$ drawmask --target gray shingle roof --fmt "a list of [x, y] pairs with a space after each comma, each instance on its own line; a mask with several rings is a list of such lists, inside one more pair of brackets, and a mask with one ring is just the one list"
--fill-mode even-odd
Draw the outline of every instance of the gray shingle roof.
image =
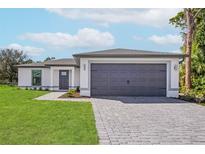
[[24, 64], [16, 65], [18, 67], [45, 67], [44, 63], [32, 63], [28, 64]]
[[69, 58], [66, 58], [62, 59], [58, 59], [46, 61], [47, 62], [37, 63], [25, 64], [17, 65], [17, 67], [42, 67], [57, 66], [78, 66], [75, 61], [74, 59]]
[[46, 65], [52, 65], [50, 66], [54, 65], [57, 66], [55, 65], [60, 66], [64, 66], [68, 65], [69, 66], [73, 65], [73, 66], [77, 65], [74, 59], [69, 58], [66, 58], [62, 59], [50, 60], [43, 63]]
[[75, 57], [150, 57], [148, 56], [153, 57], [182, 57], [185, 55], [178, 53], [163, 52], [153, 51], [137, 50], [129, 49], [125, 49], [120, 48], [116, 49], [112, 49], [97, 51], [82, 53], [72, 55]]
[[182, 58], [187, 55], [176, 53], [163, 52], [151, 51], [137, 50], [129, 49], [125, 49], [120, 48], [116, 49], [112, 49], [97, 51], [82, 53], [73, 55], [75, 59], [69, 58], [60, 59], [45, 61], [47, 62], [37, 63], [25, 64], [17, 65], [17, 67], [40, 67], [59, 66], [78, 66], [79, 61], [79, 57], [173, 57]]

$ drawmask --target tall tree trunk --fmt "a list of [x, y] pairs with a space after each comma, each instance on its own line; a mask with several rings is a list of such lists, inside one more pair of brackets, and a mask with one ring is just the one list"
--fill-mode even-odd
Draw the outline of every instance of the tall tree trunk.
[[185, 11], [187, 27], [186, 44], [186, 53], [187, 57], [185, 59], [185, 86], [187, 90], [191, 89], [192, 85], [191, 80], [191, 59], [192, 45], [192, 41], [194, 25], [193, 16], [191, 9], [185, 9]]

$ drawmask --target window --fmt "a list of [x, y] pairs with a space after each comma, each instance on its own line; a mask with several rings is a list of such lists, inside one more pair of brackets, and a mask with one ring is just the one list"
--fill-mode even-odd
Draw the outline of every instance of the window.
[[35, 86], [41, 86], [41, 73], [42, 75], [41, 70], [32, 70], [32, 85]]
[[67, 72], [63, 71], [61, 72], [61, 76], [67, 76]]

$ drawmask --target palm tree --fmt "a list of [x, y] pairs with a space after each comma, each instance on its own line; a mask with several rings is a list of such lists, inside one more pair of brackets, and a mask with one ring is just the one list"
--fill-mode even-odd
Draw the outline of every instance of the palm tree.
[[185, 52], [187, 57], [185, 59], [185, 86], [187, 90], [191, 89], [192, 85], [191, 76], [191, 59], [192, 49], [193, 39], [196, 28], [196, 21], [197, 23], [196, 17], [197, 19], [199, 12], [203, 9], [196, 9], [186, 8], [184, 9], [185, 21], [187, 29], [185, 40], [185, 46], [186, 52]]
[[187, 90], [191, 89], [192, 84], [191, 81], [191, 59], [192, 47], [192, 43], [194, 28], [195, 27], [194, 18], [193, 14], [192, 9], [188, 8], [189, 9], [184, 9], [185, 18], [187, 27], [186, 37], [185, 39], [186, 43], [185, 41], [185, 46], [186, 52], [185, 52], [187, 57], [185, 59], [185, 86]]

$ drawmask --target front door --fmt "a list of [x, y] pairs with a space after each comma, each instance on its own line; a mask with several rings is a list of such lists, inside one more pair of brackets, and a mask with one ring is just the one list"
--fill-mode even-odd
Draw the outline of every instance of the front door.
[[69, 88], [69, 71], [67, 70], [59, 70], [59, 89], [66, 90]]

